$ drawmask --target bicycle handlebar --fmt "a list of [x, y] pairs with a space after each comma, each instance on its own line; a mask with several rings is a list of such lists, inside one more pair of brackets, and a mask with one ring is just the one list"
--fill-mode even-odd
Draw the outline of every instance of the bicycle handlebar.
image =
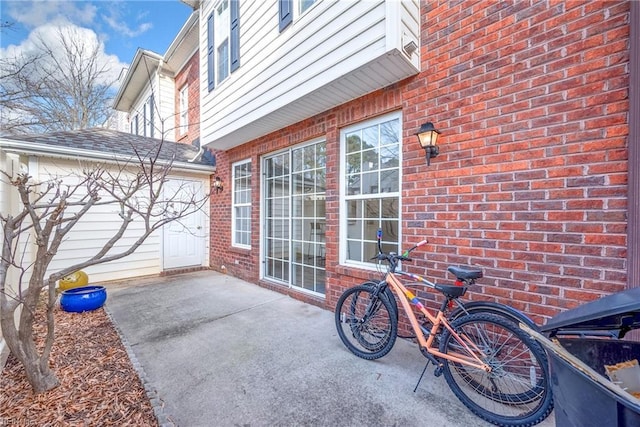
[[413, 261], [409, 256], [410, 252], [428, 243], [426, 239], [422, 240], [411, 248], [404, 251], [401, 256], [393, 252], [385, 253], [382, 250], [382, 246], [381, 242], [382, 236], [382, 230], [378, 229], [377, 233], [377, 237], [378, 253], [373, 259], [380, 260], [385, 260], [389, 262], [391, 270], [395, 271], [398, 261]]

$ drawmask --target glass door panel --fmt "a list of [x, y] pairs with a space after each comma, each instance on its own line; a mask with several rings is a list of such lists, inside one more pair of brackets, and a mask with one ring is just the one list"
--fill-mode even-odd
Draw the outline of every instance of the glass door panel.
[[326, 181], [326, 142], [321, 142], [301, 147], [265, 159], [265, 225], [263, 229], [265, 237], [265, 277], [285, 282], [291, 286], [321, 294], [325, 294], [325, 234], [326, 214], [325, 203]]

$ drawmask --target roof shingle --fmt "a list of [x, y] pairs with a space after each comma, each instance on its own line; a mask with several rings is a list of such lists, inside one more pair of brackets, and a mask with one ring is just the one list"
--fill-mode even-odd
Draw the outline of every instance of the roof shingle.
[[199, 149], [191, 145], [167, 141], [101, 128], [94, 128], [85, 130], [63, 131], [41, 134], [16, 135], [6, 138], [15, 141], [19, 141], [43, 144], [54, 147], [67, 148], [73, 148], [103, 153], [110, 153], [116, 156], [126, 156], [131, 157], [139, 155], [145, 158], [154, 156], [159, 147], [161, 149], [157, 159], [166, 161], [171, 160], [203, 166], [215, 166], [215, 157], [213, 157], [213, 165], [211, 160], [212, 156], [198, 156]]

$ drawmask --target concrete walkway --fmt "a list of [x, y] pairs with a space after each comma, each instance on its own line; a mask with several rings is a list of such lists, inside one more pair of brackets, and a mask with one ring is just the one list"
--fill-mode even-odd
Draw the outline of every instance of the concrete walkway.
[[[489, 425], [472, 414], [451, 394], [443, 377], [433, 377], [431, 367], [417, 391], [412, 392], [425, 362], [416, 345], [400, 338], [389, 355], [375, 361], [367, 361], [354, 356], [344, 347], [337, 334], [332, 313], [227, 275], [206, 271], [109, 285], [106, 307], [130, 350], [156, 408], [161, 408], [159, 419], [162, 425], [176, 425], [184, 427], [215, 426], [453, 426], [468, 427]], [[539, 426], [554, 426], [553, 414]]]

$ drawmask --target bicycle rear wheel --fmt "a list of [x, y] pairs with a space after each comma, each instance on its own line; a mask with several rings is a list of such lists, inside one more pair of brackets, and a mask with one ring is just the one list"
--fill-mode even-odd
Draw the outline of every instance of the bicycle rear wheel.
[[[459, 336], [471, 342], [481, 350], [482, 354], [478, 355], [491, 368], [491, 372], [443, 359], [443, 372], [446, 380], [454, 394], [473, 412], [480, 417], [494, 424], [504, 426], [532, 426], [542, 421], [549, 415], [553, 408], [552, 394], [548, 380], [549, 376], [544, 350], [530, 337], [509, 320], [492, 314], [472, 314], [455, 319], [450, 325]], [[471, 355], [449, 330], [445, 330], [440, 342], [440, 352]]]
[[341, 339], [345, 346], [358, 357], [370, 360], [382, 357], [388, 353], [394, 345], [397, 334], [397, 318], [388, 298], [376, 295], [375, 288], [368, 285], [361, 285], [346, 290], [338, 301], [335, 313], [336, 328]]

